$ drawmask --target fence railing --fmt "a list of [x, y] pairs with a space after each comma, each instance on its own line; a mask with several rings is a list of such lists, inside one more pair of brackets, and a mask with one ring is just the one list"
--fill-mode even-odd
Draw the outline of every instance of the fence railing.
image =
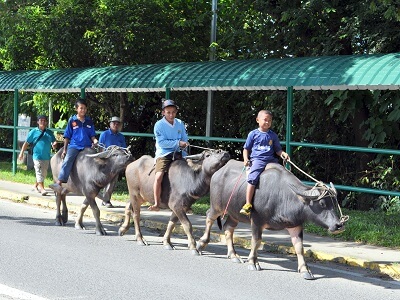
[[[327, 149], [345, 151], [367, 153], [374, 153], [392, 155], [400, 155], [400, 150], [361, 147], [349, 146], [335, 145], [300, 142], [296, 142], [292, 141], [288, 143], [281, 141], [283, 145], [288, 144], [292, 147], [304, 147], [320, 149]], [[335, 184], [335, 188], [339, 190], [349, 191], [382, 195], [395, 196], [400, 197], [400, 191], [393, 191], [378, 189], [363, 187], [340, 185]], [[201, 136], [189, 136], [189, 139], [193, 140], [210, 141], [244, 143], [246, 139]], [[123, 136], [154, 138], [154, 134], [150, 133], [122, 132]], [[15, 149], [0, 147], [0, 151], [13, 153], [13, 163], [16, 164], [17, 153], [19, 153], [20, 149]], [[8, 129], [12, 130], [25, 129], [31, 129], [36, 127], [14, 126], [0, 125], [0, 129]], [[310, 185], [314, 185], [314, 182], [302, 181], [304, 183]], [[48, 128], [53, 131], [64, 131], [59, 129]], [[102, 131], [97, 131], [99, 135]], [[13, 171], [17, 169], [13, 167]]]

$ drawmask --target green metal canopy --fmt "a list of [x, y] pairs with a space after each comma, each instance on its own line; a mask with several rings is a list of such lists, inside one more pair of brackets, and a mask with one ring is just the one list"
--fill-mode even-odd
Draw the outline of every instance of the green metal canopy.
[[190, 90], [202, 91], [235, 90], [285, 90], [289, 87], [300, 90], [314, 90], [379, 89], [400, 89], [400, 53], [387, 54], [313, 57], [271, 59], [194, 62], [189, 62], [147, 65], [121, 66], [114, 66], [94, 68], [24, 71], [0, 71], [0, 91], [12, 91], [17, 89], [21, 91], [50, 92], [79, 92], [83, 89], [88, 92], [143, 92], [164, 91], [168, 89], [177, 91]]

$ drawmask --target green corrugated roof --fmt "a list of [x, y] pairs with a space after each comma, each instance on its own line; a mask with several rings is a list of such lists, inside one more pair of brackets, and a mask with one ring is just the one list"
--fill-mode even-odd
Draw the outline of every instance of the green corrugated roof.
[[31, 71], [0, 71], [0, 91], [12, 91], [16, 89], [23, 91], [62, 92], [80, 92], [83, 88], [90, 92], [140, 92], [163, 91], [167, 88], [174, 90], [284, 90], [291, 85], [294, 89], [317, 90], [370, 89], [400, 89], [400, 53], [387, 54], [313, 57], [274, 59], [222, 61], [192, 62], [146, 65], [122, 66], [113, 66], [97, 68], [70, 69]]

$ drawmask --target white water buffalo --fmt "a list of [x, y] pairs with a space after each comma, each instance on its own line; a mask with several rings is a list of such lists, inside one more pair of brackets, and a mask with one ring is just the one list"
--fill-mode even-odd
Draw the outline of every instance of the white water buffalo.
[[[338, 205], [336, 197], [337, 193], [333, 186], [329, 187], [322, 184], [312, 187], [302, 184], [300, 180], [282, 166], [278, 164], [268, 164], [266, 170], [261, 174], [260, 181], [253, 198], [253, 209], [250, 217], [244, 216], [239, 212], [245, 201], [246, 187], [247, 183], [245, 174], [241, 177], [243, 170], [243, 162], [231, 160], [223, 167], [213, 175], [210, 186], [210, 208], [207, 213], [205, 233], [197, 243], [197, 248], [200, 252], [205, 249], [210, 240], [210, 233], [213, 222], [217, 219], [221, 230], [221, 216], [227, 211], [228, 217], [223, 227], [225, 231], [226, 240], [228, 251], [228, 258], [235, 262], [242, 262], [240, 256], [236, 253], [233, 243], [233, 234], [238, 222], [251, 223], [252, 234], [251, 249], [248, 259], [248, 266], [250, 270], [260, 270], [257, 255], [257, 250], [261, 245], [263, 229], [276, 230], [288, 229], [298, 260], [298, 270], [305, 279], [313, 279], [313, 275], [309, 270], [304, 258], [303, 239], [303, 223], [312, 222], [327, 229], [332, 233], [336, 233], [344, 229], [344, 221], [339, 219], [335, 211]], [[226, 206], [230, 198], [228, 207]]]
[[[66, 203], [66, 193], [73, 192], [79, 195], [83, 195], [86, 197], [83, 202], [75, 224], [75, 228], [80, 229], [85, 229], [82, 222], [84, 213], [90, 204], [96, 222], [96, 227], [95, 231], [97, 235], [105, 235], [106, 233], [100, 221], [100, 211], [96, 203], [95, 198], [101, 189], [114, 179], [125, 167], [134, 160], [129, 149], [116, 146], [110, 146], [104, 152], [96, 153], [92, 148], [86, 148], [80, 152], [76, 159], [69, 177], [68, 182], [63, 184], [64, 189], [62, 193], [56, 193], [56, 204], [57, 208], [56, 219], [56, 225], [64, 225], [68, 219], [68, 211]], [[51, 167], [54, 181], [57, 180], [61, 167], [62, 161], [61, 154], [64, 149], [60, 149], [51, 159]], [[63, 206], [61, 213], [61, 202]]]
[[[187, 160], [176, 160], [171, 163], [168, 173], [164, 176], [162, 184], [161, 203], [160, 208], [170, 208], [172, 212], [163, 240], [164, 247], [167, 249], [174, 249], [170, 239], [171, 233], [179, 219], [188, 238], [188, 247], [192, 250], [193, 254], [198, 254], [192, 232], [192, 225], [186, 214], [196, 200], [208, 193], [212, 175], [226, 163], [230, 157], [228, 153], [220, 150], [207, 151], [200, 154], [186, 157]], [[147, 202], [154, 203], [153, 190], [154, 176], [154, 158], [146, 154], [126, 167], [126, 178], [131, 202], [126, 204], [125, 219], [119, 230], [121, 236], [125, 234], [129, 228], [130, 222], [130, 216], [133, 212], [133, 216], [136, 238], [138, 245], [147, 245], [140, 229], [140, 212], [141, 204]]]

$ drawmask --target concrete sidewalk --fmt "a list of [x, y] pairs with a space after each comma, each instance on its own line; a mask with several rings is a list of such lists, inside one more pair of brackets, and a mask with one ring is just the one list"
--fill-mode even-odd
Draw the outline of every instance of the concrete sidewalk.
[[[400, 250], [395, 250], [387, 248], [371, 246], [352, 242], [346, 242], [327, 237], [322, 237], [305, 233], [304, 240], [304, 244], [306, 256], [319, 260], [334, 261], [340, 263], [364, 268], [376, 271], [398, 279], [400, 278]], [[5, 181], [0, 180], [0, 198], [26, 202], [26, 203], [55, 209], [55, 196], [51, 189], [46, 189], [50, 192], [47, 196], [43, 196], [37, 192], [29, 185]], [[264, 231], [263, 238], [263, 246], [268, 250], [272, 250], [284, 253], [295, 253], [291, 245], [290, 238], [286, 231]], [[141, 225], [149, 228], [165, 230], [171, 213], [169, 210], [162, 210], [159, 212], [151, 212], [144, 208], [141, 211]], [[122, 202], [112, 201], [114, 208], [105, 208], [98, 199], [97, 203], [100, 207], [102, 219], [115, 222], [119, 222], [123, 220], [124, 216], [125, 203]], [[243, 247], [247, 247], [250, 245], [251, 235], [250, 226], [247, 224], [240, 223], [235, 231], [235, 243]], [[192, 223], [195, 236], [199, 237], [203, 234], [205, 227], [205, 216], [189, 215], [189, 218]], [[77, 212], [82, 204], [84, 197], [71, 194], [67, 196], [68, 209], [70, 213]], [[224, 235], [215, 224], [213, 228], [212, 240], [224, 240]], [[180, 225], [174, 229], [180, 233], [184, 233]], [[91, 209], [87, 209], [86, 213], [91, 216]]]

